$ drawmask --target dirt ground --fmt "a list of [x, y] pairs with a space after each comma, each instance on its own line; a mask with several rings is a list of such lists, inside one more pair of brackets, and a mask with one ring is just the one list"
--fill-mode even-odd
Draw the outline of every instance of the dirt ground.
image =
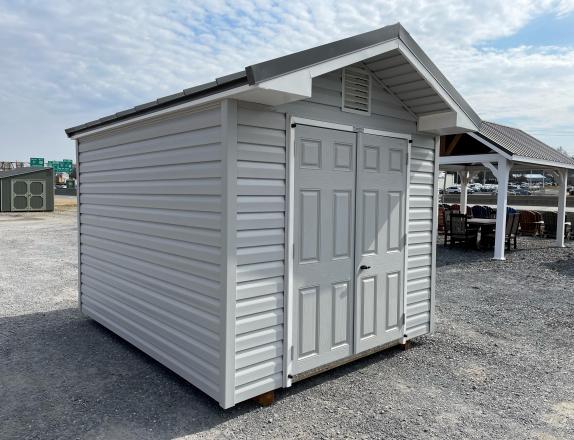
[[59, 206], [54, 214], [0, 215], [0, 439], [65, 439], [290, 438], [480, 439], [574, 439], [574, 246], [570, 242], [565, 249], [553, 248], [550, 240], [519, 239], [519, 249], [510, 253], [506, 262], [491, 262], [489, 252], [438, 249], [437, 330], [433, 335], [418, 338], [408, 352], [392, 349], [304, 381], [278, 393], [276, 404], [263, 408], [247, 401], [226, 412], [207, 396], [117, 336], [79, 313], [77, 306], [76, 209]]

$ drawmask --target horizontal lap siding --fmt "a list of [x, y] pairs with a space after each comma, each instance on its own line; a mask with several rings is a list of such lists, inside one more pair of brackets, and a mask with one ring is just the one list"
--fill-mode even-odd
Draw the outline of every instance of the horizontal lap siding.
[[283, 292], [285, 244], [285, 201], [286, 155], [285, 118], [284, 114], [240, 106], [238, 110], [237, 217], [237, 267], [235, 389], [235, 400], [238, 402], [282, 386], [283, 346]]
[[81, 304], [83, 312], [117, 333], [216, 399], [220, 397], [221, 294], [222, 160], [221, 109], [217, 108], [165, 118], [87, 138], [79, 142], [80, 200], [80, 214]]
[[411, 149], [411, 160], [409, 196], [409, 224], [407, 278], [407, 300], [406, 317], [407, 327], [406, 332], [409, 338], [430, 332], [432, 255], [433, 249], [432, 245], [434, 190], [434, 159], [435, 152], [434, 137], [413, 136], [413, 141]]

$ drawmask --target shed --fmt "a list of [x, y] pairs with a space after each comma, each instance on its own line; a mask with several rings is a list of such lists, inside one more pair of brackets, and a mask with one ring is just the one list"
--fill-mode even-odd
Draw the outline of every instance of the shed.
[[228, 408], [244, 400], [280, 388], [315, 373], [431, 332], [434, 324], [435, 246], [439, 136], [477, 130], [481, 120], [399, 23], [367, 33], [246, 67], [243, 71], [65, 131], [77, 143], [79, 187], [79, 300], [82, 311], [158, 360]]
[[0, 171], [0, 212], [21, 211], [53, 211], [54, 207], [54, 181], [52, 168], [19, 167], [10, 170]]

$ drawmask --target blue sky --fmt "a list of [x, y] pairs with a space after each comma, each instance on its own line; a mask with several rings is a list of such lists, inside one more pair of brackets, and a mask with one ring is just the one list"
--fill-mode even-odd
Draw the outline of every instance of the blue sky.
[[52, 0], [48, 2], [0, 0], [0, 160], [27, 160], [31, 156], [59, 159], [73, 157], [73, 143], [64, 136], [64, 128], [98, 118], [241, 69], [246, 65], [370, 30], [400, 21], [479, 114], [485, 119], [520, 127], [553, 146], [562, 147], [574, 155], [574, 0], [515, 0], [511, 2], [468, 0], [464, 2], [448, 0], [374, 0], [367, 2], [344, 0], [292, 0], [288, 3], [265, 0], [222, 0], [200, 1], [120, 0], [113, 2]]

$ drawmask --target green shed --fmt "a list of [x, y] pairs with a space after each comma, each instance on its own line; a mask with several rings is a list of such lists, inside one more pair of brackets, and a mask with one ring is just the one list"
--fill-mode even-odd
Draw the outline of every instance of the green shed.
[[23, 167], [0, 172], [0, 211], [4, 212], [15, 211], [13, 212], [30, 211], [53, 211], [54, 207], [54, 180], [52, 168]]

